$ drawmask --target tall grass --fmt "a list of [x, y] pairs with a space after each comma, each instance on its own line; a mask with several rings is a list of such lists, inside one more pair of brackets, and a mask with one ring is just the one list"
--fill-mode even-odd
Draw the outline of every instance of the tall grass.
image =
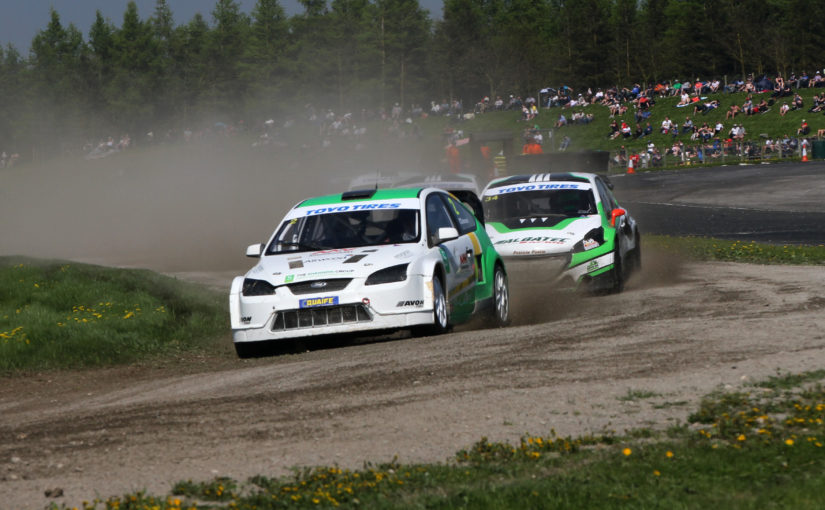
[[185, 283], [145, 270], [125, 270], [81, 264], [13, 258], [0, 258], [0, 374], [19, 371], [76, 368], [128, 363], [158, 355], [203, 348], [216, 336], [228, 330], [228, 318], [223, 295], [196, 285]]

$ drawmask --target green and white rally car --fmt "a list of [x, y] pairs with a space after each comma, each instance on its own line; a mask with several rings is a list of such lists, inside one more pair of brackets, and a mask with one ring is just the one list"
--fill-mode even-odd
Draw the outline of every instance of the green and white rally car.
[[508, 280], [503, 261], [492, 245], [483, 225], [465, 205], [445, 190], [433, 188], [396, 189], [353, 191], [301, 201], [290, 210], [267, 243], [248, 246], [247, 255], [261, 259], [246, 275], [233, 280], [230, 292], [230, 313], [234, 344], [240, 357], [255, 355], [262, 342], [318, 335], [410, 329], [431, 333], [446, 332], [451, 326], [479, 316], [500, 327], [510, 321]]
[[481, 193], [487, 232], [496, 249], [506, 262], [512, 284], [540, 284], [560, 288], [621, 291], [629, 273], [641, 267], [641, 248], [638, 224], [624, 208], [620, 207], [611, 191], [612, 185], [607, 178], [592, 173], [547, 173], [541, 174], [512, 176], [491, 181]]

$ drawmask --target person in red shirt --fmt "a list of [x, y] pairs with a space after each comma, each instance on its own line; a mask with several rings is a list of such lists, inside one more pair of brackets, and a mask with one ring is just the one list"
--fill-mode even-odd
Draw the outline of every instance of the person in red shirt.
[[543, 152], [541, 145], [537, 143], [534, 138], [530, 138], [527, 142], [523, 147], [522, 154], [542, 154]]
[[458, 148], [455, 144], [451, 142], [446, 149], [446, 155], [450, 170], [452, 173], [456, 174], [461, 172], [461, 162], [460, 153]]

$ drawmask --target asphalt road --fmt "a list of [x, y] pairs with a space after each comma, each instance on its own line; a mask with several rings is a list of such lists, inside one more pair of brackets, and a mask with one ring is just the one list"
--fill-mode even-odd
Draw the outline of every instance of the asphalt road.
[[825, 162], [713, 167], [675, 171], [611, 175], [618, 201], [628, 209], [640, 224], [643, 233], [683, 236], [688, 235], [777, 244], [801, 244], [814, 245], [825, 244], [825, 209], [822, 204], [825, 193]]

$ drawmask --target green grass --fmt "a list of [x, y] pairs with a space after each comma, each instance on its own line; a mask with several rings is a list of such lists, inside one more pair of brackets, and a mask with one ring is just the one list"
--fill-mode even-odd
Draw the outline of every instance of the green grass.
[[80, 368], [129, 363], [175, 352], [203, 349], [218, 335], [228, 331], [228, 316], [223, 295], [192, 284], [188, 284], [145, 270], [125, 270], [81, 264], [0, 257], [0, 375], [23, 371]]
[[550, 509], [763, 508], [821, 509], [825, 479], [821, 474], [825, 466], [825, 390], [820, 382], [825, 376], [821, 371], [784, 377], [785, 383], [796, 381], [800, 385], [773, 392], [774, 381], [768, 381], [748, 393], [715, 393], [704, 399], [687, 424], [665, 431], [630, 431], [622, 436], [559, 437], [551, 430], [546, 436], [524, 436], [517, 445], [482, 439], [445, 463], [404, 465], [394, 462], [350, 471], [333, 466], [296, 470], [292, 476], [273, 478], [260, 475], [241, 482], [225, 477], [203, 482], [183, 481], [174, 485], [170, 494], [162, 497], [138, 493], [89, 502], [83, 510], [102, 508], [157, 509], [203, 508], [262, 509], [310, 508], [429, 509]]
[[646, 235], [643, 240], [645, 246], [671, 252], [695, 260], [711, 260], [763, 264], [816, 265], [825, 264], [825, 246], [821, 245], [814, 246], [796, 245], [773, 245], [753, 242], [731, 241], [712, 238], [690, 237], [676, 237], [657, 235]]

